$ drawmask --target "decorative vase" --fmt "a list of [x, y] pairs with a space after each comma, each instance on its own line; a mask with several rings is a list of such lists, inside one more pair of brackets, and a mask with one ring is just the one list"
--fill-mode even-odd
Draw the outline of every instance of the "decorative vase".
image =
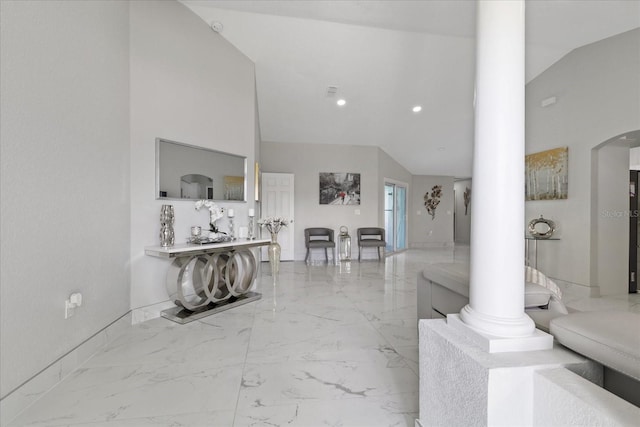
[[160, 231], [160, 243], [162, 247], [170, 247], [174, 245], [175, 241], [175, 234], [173, 226], [174, 220], [174, 209], [172, 205], [162, 205], [160, 217], [161, 230]]
[[267, 248], [268, 256], [271, 267], [272, 275], [275, 276], [279, 271], [279, 266], [281, 251], [281, 247], [277, 241], [278, 234], [274, 232], [271, 232], [271, 242]]
[[160, 238], [162, 247], [170, 247], [174, 245], [175, 241], [175, 234], [173, 228], [170, 224], [161, 224]]
[[174, 221], [174, 207], [171, 205], [162, 205], [161, 209], [160, 220], [161, 224], [165, 223], [173, 225]]

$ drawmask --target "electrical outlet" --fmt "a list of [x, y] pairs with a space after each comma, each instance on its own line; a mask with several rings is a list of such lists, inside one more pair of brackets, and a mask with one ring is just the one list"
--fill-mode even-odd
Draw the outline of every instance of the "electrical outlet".
[[75, 312], [75, 304], [71, 303], [71, 301], [70, 300], [66, 300], [65, 303], [65, 319], [67, 319], [73, 316]]
[[65, 300], [65, 319], [72, 317], [75, 313], [75, 308], [82, 305], [82, 293], [74, 293], [70, 295], [69, 299]]

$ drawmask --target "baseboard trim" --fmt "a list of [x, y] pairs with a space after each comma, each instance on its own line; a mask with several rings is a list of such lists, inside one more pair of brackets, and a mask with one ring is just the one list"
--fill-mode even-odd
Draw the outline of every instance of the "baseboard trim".
[[168, 309], [175, 308], [176, 304], [171, 301], [166, 300], [162, 302], [142, 307], [137, 308], [132, 310], [132, 324], [136, 324], [141, 323], [157, 318], [161, 317], [161, 311]]
[[443, 242], [416, 242], [410, 243], [409, 247], [412, 249], [422, 249], [445, 248], [453, 248], [455, 245], [453, 241], [447, 241]]
[[98, 351], [108, 343], [131, 327], [131, 311], [129, 311], [108, 325], [56, 360], [3, 397], [0, 401], [0, 425], [6, 425], [32, 405], [66, 377], [82, 365]]

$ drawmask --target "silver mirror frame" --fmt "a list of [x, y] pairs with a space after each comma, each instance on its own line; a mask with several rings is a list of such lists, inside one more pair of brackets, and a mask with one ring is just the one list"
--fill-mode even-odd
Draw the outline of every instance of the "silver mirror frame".
[[158, 137], [156, 138], [155, 151], [155, 200], [162, 200], [185, 201], [193, 201], [198, 199], [171, 197], [160, 197], [160, 144], [164, 142], [192, 149], [201, 150], [215, 154], [219, 154], [234, 157], [243, 160], [243, 175], [244, 179], [243, 188], [243, 200], [211, 199], [218, 202], [233, 203], [247, 203], [247, 157], [199, 146], [184, 143]]

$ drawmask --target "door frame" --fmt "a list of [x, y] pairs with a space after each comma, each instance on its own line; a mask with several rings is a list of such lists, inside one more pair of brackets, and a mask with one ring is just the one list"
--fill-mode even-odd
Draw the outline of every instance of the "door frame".
[[639, 182], [639, 172], [636, 170], [630, 170], [630, 213], [629, 218], [630, 222], [629, 233], [629, 293], [636, 293], [638, 290], [637, 282], [638, 270], [638, 215], [639, 204], [638, 200]]
[[[393, 204], [393, 240], [391, 246], [392, 250], [387, 253], [395, 253], [408, 249], [408, 209], [409, 187], [408, 183], [393, 179], [387, 178], [383, 178], [383, 187], [382, 191], [383, 195], [383, 217], [385, 216], [386, 210], [386, 196], [387, 198], [386, 189], [387, 185], [390, 185], [394, 186]], [[405, 247], [399, 249], [397, 245], [398, 237], [398, 226], [397, 191], [394, 190], [398, 187], [405, 188], [404, 224], [404, 231]], [[383, 218], [384, 226], [387, 235], [389, 234], [387, 229], [386, 218]], [[387, 241], [387, 245], [389, 246], [389, 241]]]
[[[281, 229], [278, 240], [282, 249], [281, 261], [291, 261], [295, 260], [295, 234], [294, 211], [295, 203], [294, 199], [295, 193], [295, 174], [289, 173], [284, 173], [262, 172], [260, 179], [261, 218], [272, 216], [283, 216], [291, 221], [289, 225]], [[286, 206], [283, 200], [279, 198], [282, 194], [275, 194], [275, 200], [270, 201], [270, 195], [266, 193], [271, 179], [280, 179], [285, 177], [290, 183], [290, 188], [286, 198]], [[265, 246], [261, 249], [262, 255], [262, 260], [265, 261], [268, 259]], [[269, 237], [265, 230], [261, 230], [261, 234], [264, 239]], [[270, 206], [271, 202], [275, 203], [275, 206]]]

